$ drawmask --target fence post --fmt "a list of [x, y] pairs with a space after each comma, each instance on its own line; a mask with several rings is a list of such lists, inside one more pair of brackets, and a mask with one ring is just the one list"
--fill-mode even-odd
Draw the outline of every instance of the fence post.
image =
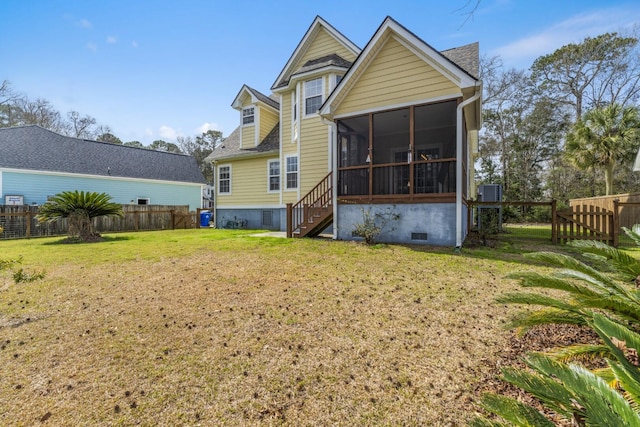
[[134, 229], [135, 231], [139, 231], [139, 212], [140, 211], [136, 210], [133, 212], [134, 216]]
[[611, 223], [612, 230], [613, 246], [617, 248], [619, 243], [619, 199], [614, 199], [613, 204], [613, 210], [612, 225]]
[[173, 208], [170, 212], [171, 218], [172, 230], [175, 230], [175, 211]]
[[557, 222], [557, 203], [555, 199], [554, 198], [551, 202], [551, 206], [552, 226], [552, 244], [557, 244], [558, 237]]
[[292, 238], [293, 236], [292, 223], [292, 203], [287, 203], [286, 206], [286, 234], [287, 238]]
[[30, 238], [31, 234], [31, 228], [32, 214], [30, 210], [26, 212], [27, 221], [26, 224], [26, 237], [29, 238]]

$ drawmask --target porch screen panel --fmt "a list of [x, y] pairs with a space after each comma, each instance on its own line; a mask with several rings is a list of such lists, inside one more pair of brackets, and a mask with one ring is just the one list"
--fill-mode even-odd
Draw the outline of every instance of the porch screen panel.
[[369, 168], [360, 168], [356, 169], [340, 170], [338, 179], [339, 181], [339, 190], [338, 194], [341, 196], [345, 196], [368, 195], [369, 193], [368, 189], [369, 183]]
[[339, 168], [358, 166], [366, 166], [369, 153], [369, 129], [368, 116], [361, 116], [338, 121], [338, 141], [339, 163]]
[[385, 164], [396, 163], [398, 158], [402, 158], [406, 159], [410, 148], [410, 121], [409, 116], [410, 110], [407, 108], [373, 114], [373, 164]]

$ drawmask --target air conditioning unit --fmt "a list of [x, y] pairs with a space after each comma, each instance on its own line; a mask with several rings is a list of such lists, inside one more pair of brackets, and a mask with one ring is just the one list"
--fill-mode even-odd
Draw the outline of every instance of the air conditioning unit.
[[499, 184], [483, 184], [478, 187], [478, 201], [485, 202], [502, 202], [502, 186]]

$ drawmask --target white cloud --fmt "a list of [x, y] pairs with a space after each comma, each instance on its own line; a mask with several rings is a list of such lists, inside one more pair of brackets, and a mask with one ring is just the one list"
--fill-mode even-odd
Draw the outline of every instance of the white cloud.
[[86, 45], [87, 48], [92, 51], [95, 52], [97, 51], [97, 45], [94, 43], [88, 42]]
[[92, 23], [86, 19], [82, 18], [77, 24], [81, 27], [87, 29], [91, 29], [92, 27]]
[[137, 48], [139, 46], [138, 42], [134, 40], [134, 41], [131, 42], [131, 46], [134, 48]]
[[528, 66], [538, 57], [552, 53], [557, 49], [570, 43], [579, 43], [586, 37], [594, 37], [603, 33], [624, 30], [632, 27], [635, 20], [640, 18], [638, 11], [625, 8], [609, 8], [588, 13], [578, 14], [529, 36], [512, 42], [496, 49], [490, 55], [500, 55], [505, 64], [511, 66]]
[[203, 124], [199, 127], [195, 129], [196, 133], [199, 134], [205, 133], [210, 130], [220, 130], [220, 126], [218, 124], [205, 122], [204, 124]]
[[159, 128], [159, 132], [160, 137], [167, 139], [175, 140], [178, 135], [179, 137], [179, 132], [174, 129], [168, 126], [164, 125], [163, 125]]
[[154, 134], [153, 130], [150, 128], [145, 128], [144, 132], [145, 136], [150, 137], [152, 137]]
[[106, 40], [106, 42], [110, 44], [114, 44], [117, 43], [117, 38], [114, 36], [108, 36]]

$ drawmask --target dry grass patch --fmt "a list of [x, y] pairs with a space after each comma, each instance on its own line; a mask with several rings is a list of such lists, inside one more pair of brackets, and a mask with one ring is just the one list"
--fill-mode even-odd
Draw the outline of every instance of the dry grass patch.
[[[493, 304], [493, 298], [514, 285], [501, 277], [507, 272], [523, 268], [517, 255], [509, 255], [512, 261], [489, 260], [435, 249], [431, 252], [399, 246], [368, 247], [352, 243], [316, 240], [237, 237], [224, 240], [224, 231], [196, 230], [198, 250], [156, 250], [156, 255], [110, 261], [108, 254], [129, 251], [147, 253], [155, 240], [142, 233], [114, 242], [85, 246], [86, 250], [107, 254], [89, 263], [56, 251], [77, 250], [38, 241], [26, 252], [24, 266], [44, 264], [27, 257], [34, 250], [46, 261], [47, 278], [42, 282], [9, 286], [0, 293], [0, 364], [3, 368], [0, 384], [0, 425], [140, 425], [155, 426], [198, 425], [411, 425], [450, 426], [467, 425], [476, 389], [493, 374], [498, 353], [507, 344], [510, 333], [503, 328], [508, 309]], [[155, 233], [183, 248], [194, 235], [184, 231]], [[20, 245], [13, 243], [11, 255], [19, 253]]]

